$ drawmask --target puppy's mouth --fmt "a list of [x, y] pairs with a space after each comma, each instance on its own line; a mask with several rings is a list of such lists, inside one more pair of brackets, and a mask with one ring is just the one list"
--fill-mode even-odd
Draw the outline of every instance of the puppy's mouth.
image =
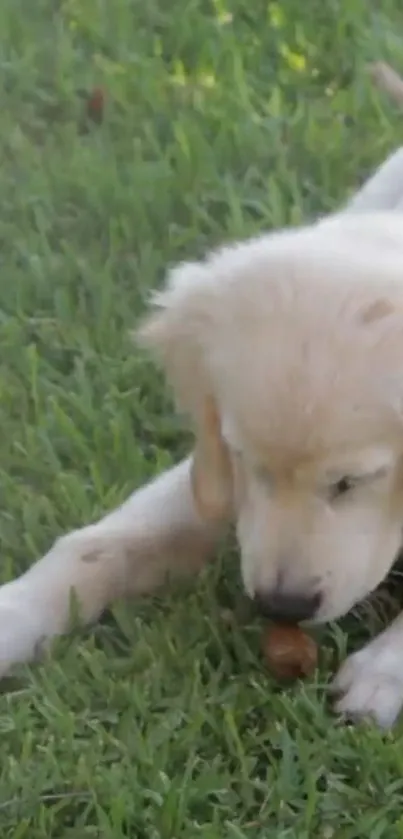
[[307, 622], [315, 621], [321, 612], [323, 598], [321, 592], [303, 591], [286, 591], [277, 587], [268, 591], [260, 591], [256, 592], [253, 599], [256, 607], [261, 616], [275, 622], [298, 625]]

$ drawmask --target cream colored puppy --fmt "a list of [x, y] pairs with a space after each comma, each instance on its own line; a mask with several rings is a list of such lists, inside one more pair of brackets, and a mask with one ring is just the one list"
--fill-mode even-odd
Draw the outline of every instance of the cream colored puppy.
[[[165, 290], [155, 295], [153, 310], [139, 334], [161, 361], [181, 409], [187, 413], [195, 431], [195, 450], [190, 458], [135, 493], [123, 506], [95, 524], [63, 537], [27, 573], [0, 589], [0, 674], [5, 674], [14, 663], [31, 659], [51, 637], [68, 631], [71, 591], [75, 591], [83, 621], [93, 621], [116, 596], [149, 592], [170, 574], [195, 570], [208, 558], [223, 527], [232, 521], [237, 529], [244, 588], [266, 614], [290, 620], [328, 621], [345, 613], [379, 584], [391, 567], [402, 544], [403, 504], [403, 215], [403, 149], [390, 158], [343, 212], [310, 226], [270, 234], [214, 252], [204, 262], [184, 264], [170, 274]], [[371, 715], [383, 726], [392, 724], [403, 704], [403, 618], [399, 618], [387, 631], [345, 663], [335, 683], [342, 695], [336, 708], [351, 715]]]

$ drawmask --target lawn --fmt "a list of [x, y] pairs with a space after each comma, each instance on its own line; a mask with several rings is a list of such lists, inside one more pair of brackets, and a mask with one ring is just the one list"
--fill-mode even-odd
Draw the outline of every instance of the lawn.
[[[127, 496], [130, 491], [182, 455], [189, 441], [158, 375], [128, 337], [144, 305], [148, 290], [160, 282], [168, 265], [220, 242], [314, 216], [337, 206], [363, 177], [401, 140], [403, 114], [370, 86], [366, 62], [382, 58], [403, 69], [403, 8], [399, 2], [259, 0], [2, 0], [0, 7], [1, 106], [0, 123], [0, 394], [1, 578], [6, 580], [29, 565], [63, 532], [95, 518]], [[234, 552], [230, 549], [199, 580], [160, 599], [119, 607], [93, 631], [59, 643], [52, 660], [28, 669], [6, 684], [0, 699], [0, 839], [122, 839], [397, 839], [403, 836], [403, 726], [384, 736], [372, 727], [342, 727], [329, 711], [325, 690], [330, 671], [345, 652], [347, 625], [353, 647], [364, 639], [355, 618], [323, 632], [321, 670], [314, 680], [282, 690], [270, 680], [260, 656], [261, 627], [243, 602]], [[89, 119], [85, 98], [96, 85], [106, 90], [103, 122]], [[384, 621], [383, 612], [367, 609], [371, 633]]]

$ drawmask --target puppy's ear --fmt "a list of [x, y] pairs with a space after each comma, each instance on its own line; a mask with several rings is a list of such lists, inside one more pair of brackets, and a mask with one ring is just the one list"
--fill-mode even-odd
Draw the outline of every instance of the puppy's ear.
[[146, 319], [140, 327], [137, 336], [141, 344], [150, 349], [162, 366], [173, 391], [179, 408], [191, 417], [196, 436], [196, 444], [192, 466], [192, 487], [196, 503], [202, 517], [220, 519], [228, 516], [231, 510], [232, 480], [230, 457], [221, 435], [220, 418], [214, 398], [209, 365], [209, 351], [217, 302], [214, 276], [208, 263], [189, 263], [172, 270], [165, 289], [155, 294], [152, 301], [154, 311]]
[[388, 317], [396, 312], [396, 308], [390, 300], [383, 298], [377, 298], [371, 302], [371, 303], [364, 307], [360, 313], [362, 324], [371, 324], [379, 321], [386, 317]]
[[222, 520], [231, 517], [233, 498], [233, 478], [230, 454], [221, 434], [220, 422], [216, 406], [212, 397], [207, 396], [198, 423], [196, 431], [197, 436], [191, 474], [193, 495], [200, 514], [203, 518], [213, 520]]
[[163, 369], [169, 383], [173, 388], [175, 399], [180, 409], [195, 419], [199, 413], [205, 396], [209, 389], [207, 372], [205, 368], [205, 357], [204, 346], [208, 336], [212, 305], [209, 270], [201, 263], [187, 263], [176, 268], [169, 274], [165, 288], [155, 293], [151, 299], [151, 312], [140, 325], [136, 335], [137, 342], [149, 350]]

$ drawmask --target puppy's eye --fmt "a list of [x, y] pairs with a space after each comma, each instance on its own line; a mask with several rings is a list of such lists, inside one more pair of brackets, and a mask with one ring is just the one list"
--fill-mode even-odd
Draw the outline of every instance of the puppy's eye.
[[342, 478], [330, 487], [330, 496], [331, 500], [335, 500], [345, 495], [353, 489], [356, 485], [356, 481], [352, 478], [346, 476]]

